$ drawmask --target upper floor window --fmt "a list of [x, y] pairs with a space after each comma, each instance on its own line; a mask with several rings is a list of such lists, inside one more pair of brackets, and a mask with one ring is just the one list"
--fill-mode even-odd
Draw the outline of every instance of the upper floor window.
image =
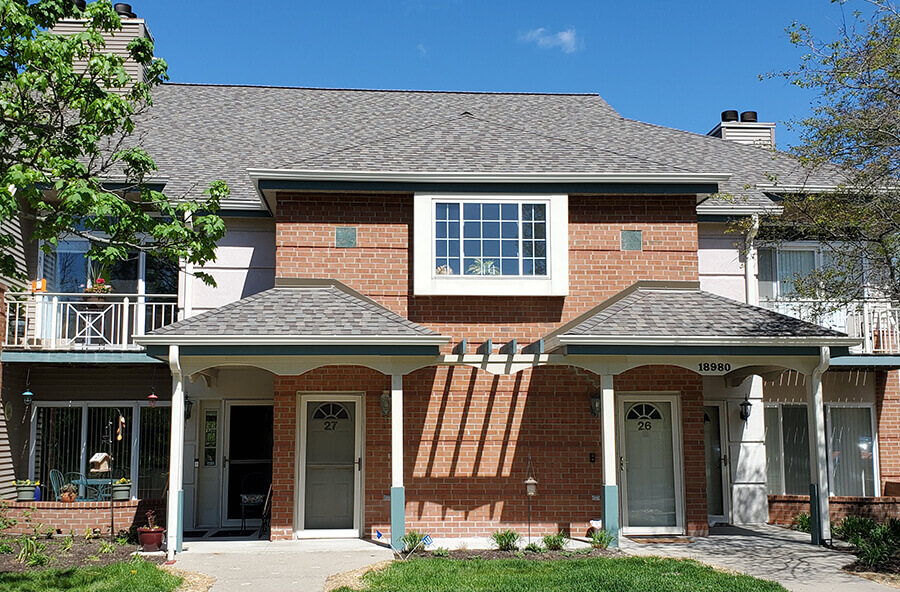
[[794, 283], [798, 277], [804, 277], [822, 266], [825, 255], [813, 247], [792, 246], [778, 249], [764, 248], [759, 249], [759, 288], [760, 300], [775, 300], [779, 298], [790, 298], [795, 294]]
[[547, 276], [547, 203], [463, 202], [437, 202], [435, 221], [435, 274], [477, 276], [493, 275], [514, 276]]
[[415, 194], [414, 286], [416, 295], [492, 295], [501, 296], [566, 295], [568, 291], [568, 201], [566, 195], [525, 195]]

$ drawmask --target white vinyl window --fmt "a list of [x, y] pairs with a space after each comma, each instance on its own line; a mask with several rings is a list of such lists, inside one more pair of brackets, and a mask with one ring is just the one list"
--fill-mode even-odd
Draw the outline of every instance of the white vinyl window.
[[567, 195], [521, 195], [415, 194], [414, 293], [422, 295], [494, 295], [501, 296], [566, 295], [568, 291]]
[[[878, 496], [877, 457], [873, 407], [868, 404], [826, 404], [826, 434], [828, 453], [829, 495], [844, 496]], [[772, 495], [809, 495], [810, 463], [807, 407], [803, 404], [769, 404], [765, 409], [767, 471], [768, 493]]]

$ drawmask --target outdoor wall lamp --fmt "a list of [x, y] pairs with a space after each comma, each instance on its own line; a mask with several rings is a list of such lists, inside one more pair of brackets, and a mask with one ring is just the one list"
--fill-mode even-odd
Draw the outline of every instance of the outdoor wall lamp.
[[744, 401], [740, 403], [740, 413], [739, 415], [741, 420], [746, 421], [749, 419], [751, 413], [752, 405], [749, 401], [749, 396], [746, 396]]
[[526, 487], [526, 492], [527, 496], [532, 497], [536, 495], [537, 493], [536, 487], [538, 483], [533, 477], [529, 476], [524, 483]]
[[595, 394], [590, 397], [590, 412], [593, 417], [599, 417], [601, 413], [601, 398], [599, 394]]
[[380, 397], [380, 404], [381, 412], [384, 417], [390, 416], [391, 408], [391, 394], [389, 390], [385, 390]]
[[185, 420], [190, 420], [192, 413], [192, 409], [194, 405], [194, 401], [185, 394], [184, 407]]
[[147, 398], [149, 402], [149, 407], [154, 409], [157, 405], [158, 399], [159, 398], [155, 393], [155, 387], [151, 387], [151, 392]]

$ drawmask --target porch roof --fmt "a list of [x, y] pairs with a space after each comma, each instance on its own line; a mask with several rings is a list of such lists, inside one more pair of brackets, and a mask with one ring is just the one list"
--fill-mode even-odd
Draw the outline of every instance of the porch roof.
[[172, 324], [135, 339], [152, 353], [154, 347], [171, 345], [231, 347], [264, 346], [309, 346], [318, 351], [327, 348], [352, 346], [356, 348], [370, 346], [375, 350], [414, 353], [437, 353], [437, 348], [449, 339], [390, 310], [335, 280], [329, 279], [276, 279], [275, 287], [221, 307]]
[[566, 348], [566, 353], [590, 353], [579, 349], [584, 346], [611, 346], [742, 347], [765, 347], [776, 353], [774, 348], [804, 346], [809, 347], [831, 346], [846, 347], [859, 344], [859, 340], [842, 333], [769, 310], [736, 301], [700, 290], [699, 282], [660, 282], [640, 281], [552, 332], [544, 338], [545, 352]]

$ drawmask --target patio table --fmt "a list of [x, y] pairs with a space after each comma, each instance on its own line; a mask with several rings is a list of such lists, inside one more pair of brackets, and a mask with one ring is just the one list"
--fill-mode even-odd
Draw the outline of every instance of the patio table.
[[97, 493], [97, 498], [91, 497], [87, 499], [99, 501], [110, 499], [108, 491], [104, 493], [103, 486], [109, 486], [110, 482], [110, 478], [84, 478], [72, 480], [72, 483], [76, 485], [85, 487], [85, 492], [96, 491]]

